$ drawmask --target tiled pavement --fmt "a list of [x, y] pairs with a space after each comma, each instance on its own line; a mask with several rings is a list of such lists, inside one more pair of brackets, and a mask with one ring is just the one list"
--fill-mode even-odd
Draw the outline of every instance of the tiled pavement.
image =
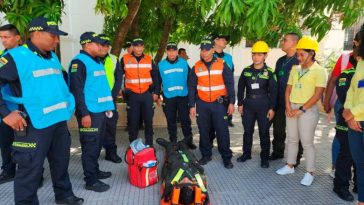
[[[284, 160], [278, 160], [270, 163], [270, 168], [266, 169], [260, 168], [259, 151], [260, 153], [259, 140], [256, 129], [254, 138], [253, 159], [243, 163], [236, 163], [237, 156], [241, 154], [241, 147], [243, 130], [240, 117], [234, 116], [235, 127], [230, 129], [231, 139], [231, 146], [234, 153], [233, 162], [235, 166], [232, 170], [226, 170], [222, 165], [221, 159], [215, 146], [213, 153], [213, 160], [205, 167], [208, 178], [208, 188], [212, 204], [221, 205], [237, 205], [250, 204], [254, 205], [267, 204], [315, 204], [319, 205], [326, 204], [355, 204], [345, 202], [338, 198], [332, 191], [332, 180], [329, 174], [331, 167], [331, 144], [334, 133], [334, 122], [326, 123], [325, 116], [321, 117], [316, 133], [315, 142], [317, 153], [317, 171], [315, 175], [315, 180], [312, 186], [308, 187], [300, 185], [300, 181], [304, 174], [304, 159], [294, 175], [287, 176], [279, 176], [274, 172], [284, 165]], [[110, 171], [114, 174], [110, 178], [103, 181], [111, 185], [111, 189], [104, 193], [97, 193], [85, 190], [84, 186], [82, 169], [80, 157], [81, 153], [77, 131], [71, 131], [73, 141], [71, 150], [72, 154], [69, 169], [74, 191], [76, 195], [85, 198], [85, 205], [126, 205], [159, 204], [160, 194], [159, 192], [160, 184], [144, 189], [139, 189], [132, 186], [128, 183], [126, 163], [114, 164], [104, 160], [104, 151], [101, 155], [99, 162], [102, 170]], [[48, 166], [46, 162], [45, 181], [44, 186], [38, 190], [38, 196], [41, 204], [54, 204], [54, 196]], [[0, 204], [5, 205], [13, 204], [13, 183], [0, 185]], [[118, 138], [117, 142], [119, 146], [118, 154], [125, 152], [127, 135], [123, 128], [120, 128], [117, 133]], [[155, 138], [160, 137], [167, 137], [167, 132], [166, 128], [155, 128]], [[159, 159], [163, 159], [163, 152], [161, 147], [157, 146], [157, 155]], [[194, 140], [198, 143], [198, 129], [194, 127]], [[195, 151], [198, 158], [200, 156], [199, 151]]]

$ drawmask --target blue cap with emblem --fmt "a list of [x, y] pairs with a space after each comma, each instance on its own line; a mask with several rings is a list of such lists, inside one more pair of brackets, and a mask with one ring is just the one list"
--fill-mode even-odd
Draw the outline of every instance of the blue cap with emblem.
[[82, 45], [84, 44], [93, 42], [101, 44], [104, 43], [104, 40], [101, 39], [99, 35], [94, 32], [87, 32], [83, 33], [80, 37], [80, 44]]
[[209, 39], [205, 39], [201, 41], [200, 49], [209, 50], [213, 48], [214, 47], [214, 43]]
[[42, 31], [51, 33], [55, 35], [69, 35], [66, 32], [59, 30], [58, 25], [55, 21], [52, 21], [44, 17], [38, 17], [31, 20], [31, 21], [28, 26], [28, 30], [29, 32]]

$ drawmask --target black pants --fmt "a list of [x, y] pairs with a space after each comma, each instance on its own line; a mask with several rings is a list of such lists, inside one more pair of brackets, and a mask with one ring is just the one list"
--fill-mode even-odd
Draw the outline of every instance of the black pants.
[[269, 108], [269, 101], [268, 97], [263, 97], [259, 99], [250, 99], [248, 98], [244, 100], [243, 111], [243, 117], [242, 115], [244, 131], [243, 140], [243, 154], [250, 156], [252, 147], [255, 122], [257, 121], [258, 123], [260, 141], [261, 151], [260, 156], [262, 160], [268, 160], [269, 156], [270, 148], [270, 144], [269, 129], [271, 124], [268, 118], [267, 119], [267, 115]]
[[18, 168], [16, 172], [14, 183], [14, 197], [16, 205], [30, 204], [33, 205], [39, 204], [37, 193], [38, 186], [39, 186], [43, 171], [43, 164], [46, 156], [48, 160], [53, 184], [53, 188], [56, 199], [62, 199], [73, 195], [72, 188], [69, 177], [68, 170], [70, 155], [71, 138], [67, 127], [67, 123], [63, 121], [43, 129], [35, 129], [32, 124], [28, 123], [26, 137], [19, 137], [15, 136], [13, 147], [13, 159], [18, 164]]
[[347, 131], [342, 130], [340, 129], [336, 129], [336, 133], [335, 138], [336, 136], [340, 143], [340, 148], [337, 160], [336, 159], [335, 170], [334, 187], [340, 189], [349, 189], [352, 173], [353, 160], [351, 154], [350, 148], [349, 146], [348, 135]]
[[81, 117], [77, 117], [79, 128], [80, 140], [82, 152], [82, 156], [81, 156], [84, 173], [86, 185], [90, 185], [94, 184], [97, 180], [97, 174], [100, 170], [99, 169], [98, 159], [100, 155], [101, 147], [103, 143], [103, 138], [105, 130], [105, 123], [106, 117], [104, 112], [99, 113], [90, 113], [91, 119], [91, 128], [84, 128], [81, 123]]
[[[279, 156], [284, 156], [285, 145], [286, 135], [286, 120], [285, 109], [281, 107], [279, 107], [276, 111], [273, 120], [273, 137], [272, 146], [273, 150], [272, 154]], [[301, 142], [299, 142], [299, 148], [298, 152], [297, 159], [301, 159], [303, 152], [303, 148]]]
[[208, 103], [198, 99], [196, 103], [197, 115], [197, 122], [199, 130], [200, 136], [200, 142], [199, 146], [201, 153], [202, 157], [211, 157], [212, 153], [212, 147], [210, 135], [211, 123], [215, 128], [217, 136], [218, 149], [224, 161], [231, 160], [232, 156], [232, 152], [230, 148], [230, 138], [228, 126], [227, 116], [227, 111], [224, 105], [217, 102]]
[[145, 145], [153, 145], [153, 129], [152, 125], [153, 123], [154, 107], [152, 94], [148, 91], [144, 93], [140, 94], [133, 93], [129, 91], [127, 99], [127, 116], [129, 124], [128, 128], [129, 136], [129, 141], [131, 142], [136, 139], [137, 139], [139, 131], [140, 119], [140, 115], [144, 121], [145, 127]]
[[103, 147], [105, 148], [106, 154], [107, 155], [115, 155], [117, 150], [116, 139], [115, 140], [116, 134], [117, 123], [119, 116], [117, 110], [115, 110], [114, 109], [112, 118], [106, 118], [105, 121], [106, 121], [105, 126], [105, 130], [103, 142]]
[[15, 174], [15, 170], [16, 166], [15, 163], [13, 163], [11, 155], [12, 149], [11, 147], [14, 139], [14, 133], [12, 128], [7, 125], [3, 122], [0, 122], [0, 147], [1, 151], [2, 163], [1, 169], [2, 169], [4, 173], [6, 173], [10, 175]]
[[180, 117], [182, 130], [184, 137], [185, 142], [192, 142], [192, 135], [191, 120], [189, 116], [189, 115], [188, 97], [175, 97], [171, 98], [164, 98], [164, 101], [163, 110], [165, 114], [167, 120], [167, 124], [169, 136], [170, 141], [175, 143], [176, 141], [177, 143], [177, 113], [179, 117]]

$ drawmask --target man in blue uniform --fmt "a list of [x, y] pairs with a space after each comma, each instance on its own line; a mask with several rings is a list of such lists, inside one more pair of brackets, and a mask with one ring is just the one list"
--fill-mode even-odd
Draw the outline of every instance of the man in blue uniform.
[[98, 179], [110, 178], [112, 172], [106, 172], [100, 171], [98, 161], [103, 141], [106, 117], [112, 118], [114, 107], [113, 100], [106, 76], [104, 65], [100, 62], [99, 57], [101, 52], [100, 45], [103, 41], [95, 32], [84, 32], [80, 38], [80, 42], [82, 49], [79, 54], [74, 57], [70, 64], [69, 70], [70, 80], [70, 90], [76, 98], [76, 115], [79, 126], [80, 139], [82, 151], [82, 162], [86, 184], [85, 189], [97, 192], [105, 192], [111, 187]]
[[[15, 132], [13, 147], [13, 159], [18, 165], [14, 181], [14, 194], [15, 204], [38, 204], [37, 191], [42, 175], [44, 159], [48, 158], [56, 201], [57, 204], [83, 204], [83, 199], [76, 197], [73, 192], [68, 173], [71, 140], [66, 121], [70, 119], [74, 111], [75, 103], [74, 98], [69, 91], [62, 75], [62, 67], [56, 55], [52, 52], [59, 42], [59, 36], [68, 34], [59, 30], [56, 23], [45, 18], [39, 17], [32, 20], [29, 25], [30, 39], [25, 45], [9, 50], [7, 54], [2, 57], [0, 63], [0, 88], [9, 83], [13, 96], [5, 94], [0, 94], [0, 113], [4, 123], [10, 126]], [[5, 106], [4, 99], [19, 104], [18, 110], [11, 111]]]
[[[104, 34], [99, 35], [103, 42], [101, 45], [101, 50], [100, 61], [104, 64], [106, 75], [112, 95], [114, 102], [115, 108], [116, 106], [116, 102], [117, 96], [121, 89], [123, 72], [119, 61], [117, 56], [109, 53], [111, 43], [109, 37]], [[116, 131], [117, 123], [119, 116], [116, 108], [112, 111], [113, 114], [111, 118], [106, 118], [105, 134], [104, 136], [103, 147], [105, 148], [106, 154], [105, 159], [112, 162], [117, 163], [123, 162], [122, 160], [117, 154], [117, 149], [115, 135], [116, 137]]]
[[[287, 54], [278, 59], [276, 63], [275, 75], [277, 76], [277, 103], [275, 107], [275, 116], [273, 120], [273, 137], [272, 146], [273, 150], [271, 155], [269, 159], [272, 160], [280, 159], [284, 157], [285, 144], [286, 136], [286, 126], [285, 103], [285, 92], [288, 80], [289, 75], [293, 65], [298, 65], [298, 61], [296, 55], [296, 51], [295, 47], [300, 37], [295, 33], [287, 33], [283, 38], [281, 42], [281, 49]], [[302, 156], [303, 150], [301, 143], [299, 143], [299, 151], [297, 157], [297, 162], [295, 166], [299, 164]]]
[[191, 120], [189, 116], [188, 97], [188, 87], [187, 85], [190, 69], [186, 61], [178, 56], [177, 44], [173, 42], [167, 43], [167, 58], [160, 62], [158, 65], [160, 77], [160, 81], [162, 86], [163, 94], [163, 108], [167, 121], [168, 130], [170, 141], [175, 144], [177, 143], [177, 113], [180, 118], [181, 122], [182, 130], [184, 136], [184, 140], [187, 145], [190, 149], [196, 149], [196, 147], [193, 143], [193, 138], [191, 124]]
[[[0, 147], [1, 151], [2, 163], [1, 169], [3, 170], [0, 176], [0, 185], [7, 182], [12, 181], [15, 175], [15, 167], [16, 169], [15, 163], [12, 162], [11, 153], [11, 146], [14, 139], [14, 134], [13, 129], [4, 123], [0, 121], [0, 131], [1, 135], [0, 140]], [[21, 39], [20, 34], [18, 30], [13, 24], [8, 24], [0, 27], [0, 38], [5, 50], [1, 52], [0, 57], [4, 55], [11, 49], [17, 47], [20, 43]], [[9, 110], [17, 109], [17, 106], [13, 106], [16, 104], [11, 104], [8, 102], [6, 102]], [[10, 93], [10, 89], [9, 85], [6, 85], [3, 90]]]

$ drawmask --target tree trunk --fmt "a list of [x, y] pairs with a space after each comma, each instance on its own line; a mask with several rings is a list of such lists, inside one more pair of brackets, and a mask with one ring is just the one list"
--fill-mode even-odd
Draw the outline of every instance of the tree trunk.
[[160, 41], [159, 47], [156, 55], [154, 59], [155, 63], [158, 63], [162, 58], [164, 54], [168, 42], [170, 31], [171, 33], [173, 21], [172, 17], [167, 17], [165, 21], [162, 35]]
[[128, 14], [125, 19], [120, 22], [115, 35], [111, 51], [111, 53], [117, 56], [119, 56], [120, 55], [123, 44], [124, 41], [127, 35], [129, 29], [139, 9], [141, 4], [141, 0], [129, 0], [128, 5]]
[[[138, 12], [133, 21], [131, 25], [130, 32], [130, 34], [131, 38], [133, 38], [142, 37], [140, 36], [139, 21], [139, 12]], [[131, 39], [129, 39], [131, 40], [133, 39]]]

